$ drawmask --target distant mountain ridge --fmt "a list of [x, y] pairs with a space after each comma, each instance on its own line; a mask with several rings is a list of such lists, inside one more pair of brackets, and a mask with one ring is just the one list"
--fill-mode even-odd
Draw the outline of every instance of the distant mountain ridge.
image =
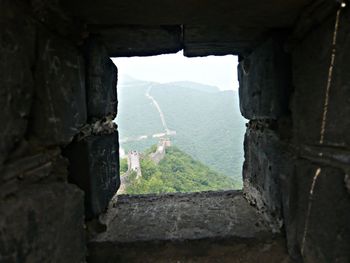
[[130, 85], [140, 83], [148, 83], [158, 85], [164, 85], [176, 87], [180, 87], [189, 88], [200, 91], [211, 93], [220, 92], [219, 88], [215, 86], [203, 84], [191, 81], [179, 81], [163, 83], [160, 83], [149, 81], [137, 79], [129, 75], [124, 74], [120, 76], [118, 85]]
[[215, 86], [207, 85], [189, 81], [178, 81], [176, 82], [171, 82], [163, 84], [165, 85], [170, 85], [176, 87], [181, 87], [188, 88], [204, 92], [212, 93], [219, 92], [221, 91]]
[[[162, 84], [153, 82], [141, 81], [131, 78], [131, 81], [123, 81], [123, 85], [118, 86], [119, 107], [117, 121], [119, 128], [121, 141], [128, 141], [120, 144], [126, 151], [133, 150], [143, 151], [159, 141], [151, 135], [165, 132], [158, 111], [154, 104], [146, 95], [147, 91], [157, 103], [163, 114], [169, 129], [177, 133], [171, 137], [173, 145], [215, 170], [219, 172], [241, 180], [241, 171], [243, 163], [243, 140], [245, 129], [245, 121], [239, 111], [238, 93], [234, 91], [220, 91], [217, 87], [184, 81]], [[142, 138], [142, 140], [129, 141], [124, 139], [133, 137]]]

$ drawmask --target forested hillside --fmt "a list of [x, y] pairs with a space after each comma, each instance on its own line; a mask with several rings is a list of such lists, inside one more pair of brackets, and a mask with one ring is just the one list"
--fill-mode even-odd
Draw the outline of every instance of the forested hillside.
[[166, 150], [166, 156], [157, 166], [152, 160], [145, 156], [141, 161], [142, 178], [136, 179], [136, 173], [129, 175], [129, 184], [126, 190], [127, 194], [167, 193], [176, 192], [192, 192], [214, 190], [220, 190], [235, 189], [239, 188], [239, 183], [234, 181], [232, 178], [216, 172], [200, 162], [195, 160], [187, 154], [174, 147], [171, 147]]
[[216, 87], [190, 82], [176, 82], [163, 84], [133, 80], [129, 79], [118, 86], [119, 112], [117, 120], [120, 133], [121, 145], [126, 151], [133, 150], [142, 151], [158, 142], [158, 138], [152, 138], [153, 134], [165, 132], [158, 111], [149, 98], [145, 95], [147, 91], [158, 103], [164, 115], [167, 125], [170, 130], [176, 131], [176, 136], [171, 136], [172, 144], [214, 170], [237, 179], [241, 179], [241, 170], [243, 162], [243, 139], [245, 128], [245, 120], [240, 116], [237, 91], [220, 91]]

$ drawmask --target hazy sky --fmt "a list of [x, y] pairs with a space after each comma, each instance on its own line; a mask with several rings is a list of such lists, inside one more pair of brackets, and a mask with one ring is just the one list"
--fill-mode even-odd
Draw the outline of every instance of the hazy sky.
[[115, 58], [112, 59], [118, 68], [119, 76], [128, 75], [137, 79], [158, 82], [162, 83], [176, 81], [192, 81], [215, 86], [223, 90], [231, 89], [236, 90], [238, 89], [237, 71], [237, 57], [232, 55], [222, 56], [211, 56], [205, 57], [187, 58], [183, 56], [182, 51], [175, 54], [162, 55], [149, 57]]

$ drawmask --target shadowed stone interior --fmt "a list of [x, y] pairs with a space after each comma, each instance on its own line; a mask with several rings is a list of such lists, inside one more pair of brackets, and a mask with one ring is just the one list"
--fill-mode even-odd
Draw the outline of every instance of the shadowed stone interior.
[[240, 191], [225, 191], [223, 192], [207, 192], [183, 194], [143, 195], [121, 195], [117, 197], [117, 200], [113, 201], [106, 217], [107, 231], [96, 237], [96, 241], [127, 242], [159, 240], [188, 240], [195, 239], [227, 237], [236, 238], [253, 238], [266, 235], [270, 235], [270, 230], [256, 210], [248, 204]]
[[280, 238], [255, 240], [219, 239], [208, 239], [175, 241], [157, 241], [147, 242], [115, 243], [106, 242], [98, 243], [93, 243], [89, 245], [89, 251], [88, 262], [101, 262], [112, 263], [116, 262], [129, 263], [215, 263], [238, 263], [242, 262], [257, 263], [265, 262], [272, 263], [291, 263], [293, 262], [288, 256], [285, 246], [284, 240]]
[[[110, 207], [103, 221], [107, 226], [107, 230], [94, 238], [90, 243], [90, 262], [112, 262], [117, 258], [122, 262], [239, 262], [245, 260], [244, 262], [260, 262], [253, 255], [257, 253], [271, 262], [290, 262], [280, 235], [273, 234], [269, 226], [255, 208], [251, 206], [243, 196], [241, 191], [224, 191], [222, 192], [206, 192], [182, 194], [142, 195], [119, 195], [111, 202]], [[133, 249], [142, 252], [144, 257], [137, 253]], [[158, 247], [157, 251], [151, 247]], [[248, 255], [243, 255], [248, 251]]]
[[[348, 1], [344, 1], [345, 7], [340, 9], [339, 1], [327, 0], [256, 0], [130, 1], [112, 0], [90, 1], [1, 0], [0, 5], [0, 103], [2, 107], [0, 139], [0, 262], [148, 262], [303, 262], [307, 263], [350, 262], [350, 199], [349, 188], [350, 160], [349, 132], [350, 90], [350, 12]], [[243, 167], [244, 192], [209, 193], [135, 197], [124, 196], [108, 205], [119, 186], [118, 139], [117, 127], [110, 121], [117, 115], [117, 68], [111, 63], [110, 56], [146, 56], [180, 51], [189, 57], [198, 56], [235, 54], [239, 56], [238, 74], [240, 85], [241, 112], [249, 121], [245, 138], [245, 161]], [[330, 62], [333, 55], [335, 59], [330, 76]], [[338, 28], [334, 33], [338, 10]], [[331, 44], [336, 32], [336, 45]]]

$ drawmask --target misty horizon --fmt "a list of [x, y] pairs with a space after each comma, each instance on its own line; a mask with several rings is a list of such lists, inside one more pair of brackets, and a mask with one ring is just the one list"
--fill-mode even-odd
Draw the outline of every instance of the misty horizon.
[[122, 84], [124, 78], [128, 76], [138, 80], [162, 83], [166, 83], [182, 81], [188, 81], [216, 87], [220, 90], [238, 90], [237, 67], [238, 61], [237, 57], [232, 55], [220, 56], [213, 56], [189, 58], [183, 56], [182, 51], [178, 52], [179, 53], [144, 57], [124, 57], [112, 58], [113, 61], [118, 68], [119, 78]]

